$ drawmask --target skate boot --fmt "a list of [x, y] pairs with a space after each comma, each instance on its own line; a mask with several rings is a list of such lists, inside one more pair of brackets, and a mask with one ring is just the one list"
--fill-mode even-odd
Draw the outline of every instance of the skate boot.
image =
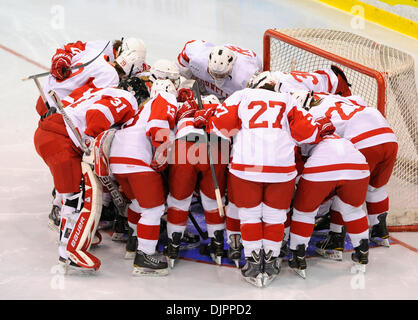
[[176, 260], [178, 257], [182, 236], [181, 232], [173, 232], [172, 235], [172, 239], [168, 238], [168, 243], [165, 249], [165, 253], [167, 257], [167, 261], [170, 268], [173, 268]]
[[280, 271], [280, 262], [278, 257], [274, 257], [273, 255], [273, 251], [270, 250], [269, 252], [263, 254], [264, 258], [263, 257], [264, 262], [263, 267], [263, 286], [265, 287], [269, 285], [279, 273]]
[[210, 251], [210, 255], [212, 259], [217, 265], [221, 265], [222, 263], [222, 258], [224, 255], [224, 230], [218, 230], [214, 232], [214, 238], [211, 238], [211, 241], [209, 249]]
[[125, 257], [123, 258], [130, 260], [135, 258], [138, 242], [137, 236], [134, 229], [132, 228], [128, 225], [128, 238], [126, 243], [125, 252]]
[[377, 244], [381, 246], [390, 247], [389, 238], [389, 233], [387, 229], [386, 222], [387, 212], [383, 213], [378, 216], [379, 223], [373, 226], [372, 227], [370, 233], [370, 239]]
[[229, 259], [233, 260], [237, 268], [239, 268], [239, 262], [241, 258], [241, 254], [243, 247], [240, 234], [232, 234], [230, 236], [229, 235], [230, 243], [227, 255]]
[[290, 251], [288, 246], [288, 242], [283, 240], [282, 243], [280, 251], [278, 258], [278, 265], [280, 266], [283, 259], [289, 255]]
[[290, 267], [299, 275], [303, 278], [305, 279], [306, 277], [306, 271], [305, 271], [307, 267], [306, 260], [306, 252], [305, 245], [301, 244], [296, 247], [296, 250], [290, 250], [292, 254], [292, 258], [288, 261]]
[[362, 239], [359, 246], [354, 248], [355, 251], [352, 254], [352, 260], [354, 264], [352, 271], [354, 274], [356, 271], [365, 272], [366, 270], [366, 265], [368, 264], [369, 244], [368, 239]]
[[133, 276], [163, 276], [168, 275], [168, 266], [166, 257], [157, 251], [153, 254], [149, 255], [140, 250], [137, 250], [134, 261], [134, 268], [132, 272]]
[[328, 213], [315, 219], [314, 232], [315, 234], [324, 233], [324, 231], [329, 229], [330, 227], [330, 214], [328, 211]]
[[345, 228], [343, 226], [342, 233], [337, 233], [330, 230], [326, 239], [316, 243], [316, 252], [320, 255], [331, 260], [342, 261], [343, 257], [344, 246], [346, 234]]
[[51, 230], [58, 232], [59, 232], [60, 224], [60, 207], [56, 205], [53, 205], [53, 206], [50, 213], [48, 217], [49, 219], [48, 226], [49, 226]]
[[120, 214], [116, 214], [115, 220], [114, 221], [113, 228], [112, 241], [125, 242], [127, 241], [128, 235], [128, 226], [127, 217], [121, 216]]
[[263, 286], [263, 277], [261, 259], [261, 251], [255, 252], [257, 251], [252, 251], [250, 257], [246, 257], [246, 264], [242, 267], [241, 272], [241, 274], [245, 281], [249, 282], [257, 287], [262, 288]]
[[199, 235], [196, 235], [191, 233], [187, 230], [185, 230], [182, 238], [181, 241], [182, 244], [180, 248], [182, 250], [187, 250], [192, 249], [198, 247], [200, 243], [200, 239]]

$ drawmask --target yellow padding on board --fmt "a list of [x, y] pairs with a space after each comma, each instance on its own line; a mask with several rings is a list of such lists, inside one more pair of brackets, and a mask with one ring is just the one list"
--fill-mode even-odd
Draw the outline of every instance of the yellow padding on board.
[[388, 4], [393, 6], [394, 5], [407, 5], [415, 7], [418, 7], [418, 1], [416, 0], [380, 0], [380, 1]]
[[412, 37], [418, 39], [418, 23], [409, 19], [400, 16], [395, 14], [373, 6], [357, 0], [317, 0], [320, 2], [327, 4], [331, 6], [358, 16], [358, 11], [352, 12], [354, 6], [362, 6], [364, 9], [364, 19], [381, 25], [404, 34]]

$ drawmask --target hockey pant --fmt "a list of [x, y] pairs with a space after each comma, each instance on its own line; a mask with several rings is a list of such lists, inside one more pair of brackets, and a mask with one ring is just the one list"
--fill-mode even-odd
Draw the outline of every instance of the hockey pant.
[[[189, 210], [196, 185], [199, 183], [200, 195], [204, 211], [208, 235], [210, 237], [214, 237], [214, 231], [225, 229], [225, 218], [220, 216], [216, 199], [212, 177], [207, 154], [206, 144], [189, 142], [182, 140], [176, 140], [173, 155], [175, 159], [169, 167], [169, 194], [167, 200], [167, 227], [168, 237], [171, 239], [174, 232], [184, 233], [187, 223]], [[227, 163], [223, 164], [221, 158], [220, 147], [212, 151], [213, 157], [217, 160], [214, 166], [218, 184], [222, 198], [224, 199], [226, 174]]]
[[244, 249], [244, 255], [248, 258], [253, 250], [257, 251], [263, 249], [267, 252], [272, 250], [275, 257], [279, 255], [284, 233], [284, 225], [293, 195], [295, 183], [295, 179], [287, 182], [273, 183], [264, 183], [245, 180], [231, 174], [229, 178], [228, 188], [233, 198], [234, 203], [238, 210], [238, 215], [240, 222], [240, 227]]
[[125, 195], [132, 201], [128, 208], [128, 221], [130, 226], [133, 227], [136, 221], [136, 232], [138, 240], [138, 245], [137, 249], [145, 253], [150, 255], [155, 253], [159, 237], [160, 231], [161, 216], [164, 214], [165, 206], [165, 195], [162, 176], [156, 172], [133, 172], [135, 173], [114, 174], [117, 181], [122, 188]]
[[330, 193], [336, 192], [333, 203], [331, 208], [341, 213], [343, 221], [354, 247], [358, 246], [361, 239], [368, 239], [368, 223], [366, 214], [362, 208], [366, 196], [369, 177], [363, 179], [355, 180], [321, 181], [310, 181], [302, 177], [299, 182], [294, 201], [290, 232], [290, 249], [295, 250], [298, 244], [303, 244], [307, 247], [313, 231], [315, 222], [315, 217], [321, 204], [327, 197]]

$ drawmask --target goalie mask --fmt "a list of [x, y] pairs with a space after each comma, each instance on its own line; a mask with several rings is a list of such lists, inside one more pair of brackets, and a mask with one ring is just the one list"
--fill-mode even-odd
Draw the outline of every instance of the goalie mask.
[[230, 74], [236, 59], [236, 56], [233, 51], [223, 46], [215, 46], [212, 50], [209, 55], [208, 69], [208, 73], [211, 75], [214, 80], [217, 87], [221, 87], [224, 83], [226, 79]]
[[178, 94], [176, 89], [174, 85], [171, 81], [167, 79], [163, 80], [164, 79], [160, 79], [155, 81], [154, 81], [152, 86], [151, 89], [151, 98], [155, 97], [158, 93], [163, 91], [173, 94], [177, 99]]
[[171, 61], [165, 59], [161, 59], [157, 61], [156, 61], [150, 70], [150, 80], [153, 82], [160, 79], [168, 79], [172, 81], [177, 90], [180, 84], [180, 75], [178, 67]]
[[145, 83], [145, 81], [137, 77], [132, 77], [120, 81], [119, 86], [120, 88], [130, 92], [134, 95], [139, 105], [144, 101], [149, 98], [150, 94], [149, 93], [148, 88]]

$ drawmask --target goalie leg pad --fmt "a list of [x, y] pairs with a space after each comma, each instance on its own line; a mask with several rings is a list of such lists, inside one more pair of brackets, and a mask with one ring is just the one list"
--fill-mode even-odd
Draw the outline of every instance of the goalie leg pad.
[[102, 185], [98, 180], [89, 164], [82, 162], [82, 171], [85, 184], [84, 201], [84, 205], [76, 222], [73, 230], [67, 244], [67, 253], [71, 260], [81, 267], [95, 270], [99, 269], [101, 263], [100, 260], [87, 251], [89, 250], [100, 220], [102, 205]]

